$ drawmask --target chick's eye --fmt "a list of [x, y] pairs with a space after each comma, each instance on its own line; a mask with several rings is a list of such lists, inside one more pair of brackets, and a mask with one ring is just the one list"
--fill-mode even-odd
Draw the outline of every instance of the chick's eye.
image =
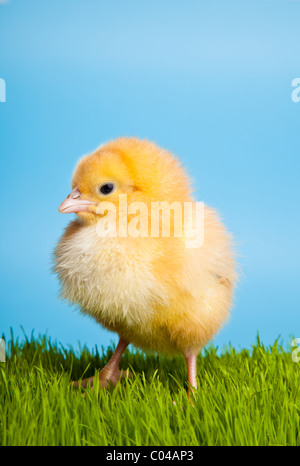
[[99, 190], [101, 194], [106, 195], [110, 194], [116, 189], [116, 185], [114, 183], [108, 182], [109, 183], [105, 183], [100, 186]]

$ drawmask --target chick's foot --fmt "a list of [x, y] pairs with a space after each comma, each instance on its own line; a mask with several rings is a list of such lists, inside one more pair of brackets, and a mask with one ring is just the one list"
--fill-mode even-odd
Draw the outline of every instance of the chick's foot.
[[[120, 378], [129, 377], [133, 376], [129, 370], [124, 371], [120, 371], [119, 367], [119, 363], [123, 354], [129, 343], [121, 337], [114, 353], [109, 361], [99, 373], [99, 389], [109, 387], [110, 382], [115, 386]], [[94, 385], [94, 380], [95, 382], [94, 376], [73, 383], [73, 386], [76, 387], [80, 386], [85, 389], [89, 384], [92, 388]]]
[[[111, 382], [115, 387], [120, 378], [132, 377], [132, 373], [128, 370], [123, 370], [121, 371], [117, 368], [113, 370], [106, 366], [98, 373], [99, 379], [99, 389], [104, 388], [108, 388]], [[84, 379], [80, 381], [73, 382], [73, 387], [80, 387], [85, 388], [89, 385], [94, 389], [94, 383], [96, 375], [91, 377]]]

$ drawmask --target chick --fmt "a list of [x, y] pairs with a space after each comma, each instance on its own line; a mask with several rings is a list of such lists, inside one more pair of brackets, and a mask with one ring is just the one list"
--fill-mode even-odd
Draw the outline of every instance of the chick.
[[[162, 202], [178, 207], [195, 206], [188, 176], [176, 157], [150, 142], [133, 138], [119, 138], [101, 146], [93, 153], [82, 158], [77, 165], [73, 177], [71, 193], [58, 208], [60, 213], [76, 213], [77, 217], [66, 229], [55, 250], [55, 271], [61, 283], [61, 296], [109, 330], [119, 334], [119, 342], [110, 361], [99, 373], [99, 386], [108, 386], [109, 380], [116, 384], [120, 376], [119, 363], [123, 353], [130, 342], [143, 350], [152, 350], [171, 354], [180, 353], [184, 355], [187, 366], [189, 388], [188, 395], [197, 388], [196, 369], [197, 356], [203, 347], [216, 333], [229, 315], [236, 276], [234, 258], [229, 235], [213, 210], [203, 205], [203, 225], [204, 239], [195, 245], [189, 245], [188, 228], [183, 228], [182, 235], [175, 230], [175, 219], [183, 213], [171, 209], [169, 234], [163, 235], [165, 217], [159, 210], [159, 226], [155, 225], [153, 205]], [[82, 381], [82, 387], [94, 382], [91, 377]], [[192, 217], [191, 213], [184, 218], [191, 228]]]

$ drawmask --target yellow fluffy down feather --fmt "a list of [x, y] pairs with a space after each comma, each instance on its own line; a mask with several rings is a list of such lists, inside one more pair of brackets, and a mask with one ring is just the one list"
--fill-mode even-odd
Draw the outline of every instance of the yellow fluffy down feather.
[[[70, 223], [58, 244], [55, 253], [55, 271], [61, 283], [61, 295], [71, 303], [79, 307], [82, 312], [91, 316], [104, 327], [119, 334], [121, 339], [143, 349], [161, 352], [192, 354], [197, 355], [201, 349], [215, 334], [227, 318], [231, 305], [233, 288], [236, 276], [230, 236], [214, 211], [210, 207], [204, 206], [204, 240], [202, 245], [195, 248], [186, 247], [186, 236], [174, 237], [172, 227], [170, 237], [120, 237], [100, 236], [97, 227], [98, 221], [104, 217], [96, 209], [102, 201], [108, 201], [116, 206], [116, 217], [107, 215], [107, 222], [116, 221], [119, 225], [119, 194], [126, 194], [127, 203], [140, 202], [147, 206], [151, 213], [151, 203], [164, 201], [180, 203], [195, 202], [192, 196], [189, 178], [178, 160], [170, 152], [161, 149], [153, 143], [133, 138], [120, 138], [102, 146], [90, 155], [83, 157], [76, 166], [72, 183], [73, 195], [68, 197], [68, 205], [78, 202], [77, 210], [69, 206], [65, 211], [77, 213], [77, 219]], [[104, 185], [107, 191], [113, 187], [112, 192], [103, 194], [98, 188]], [[133, 219], [128, 215], [127, 222]], [[149, 215], [149, 232], [151, 219]]]

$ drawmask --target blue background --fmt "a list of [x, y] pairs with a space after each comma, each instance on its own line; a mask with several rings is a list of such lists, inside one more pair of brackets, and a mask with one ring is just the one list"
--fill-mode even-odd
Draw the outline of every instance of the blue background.
[[71, 174], [78, 159], [109, 139], [124, 135], [148, 138], [178, 155], [194, 179], [197, 197], [217, 209], [236, 238], [242, 272], [231, 319], [214, 341], [221, 347], [230, 343], [237, 348], [250, 347], [259, 331], [263, 343], [270, 344], [279, 336], [288, 344], [291, 335], [300, 336], [299, 307], [299, 243], [300, 231], [299, 208], [299, 160], [300, 104], [292, 101], [292, 80], [300, 76], [300, 2], [283, 0], [239, 1], [122, 1], [70, 0], [32, 1], [13, 0], [0, 5], [0, 77], [6, 80], [6, 103], [0, 103], [1, 204], [0, 331], [8, 336], [11, 325], [18, 336], [22, 324], [26, 332], [45, 333], [64, 344], [106, 345], [117, 338], [58, 300], [58, 285], [50, 270], [51, 253], [59, 236], [71, 217], [58, 214], [58, 206], [69, 192]]

